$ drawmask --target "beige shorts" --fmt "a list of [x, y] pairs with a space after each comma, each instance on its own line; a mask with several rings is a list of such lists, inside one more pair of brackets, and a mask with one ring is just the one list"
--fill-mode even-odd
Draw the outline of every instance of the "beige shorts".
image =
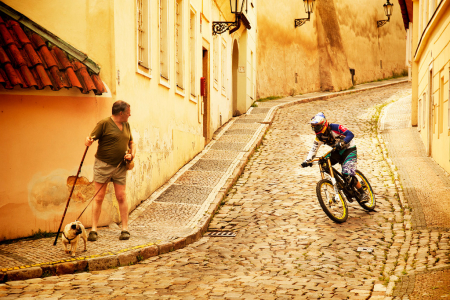
[[126, 185], [126, 164], [122, 163], [120, 167], [116, 170], [117, 166], [113, 166], [106, 163], [96, 158], [95, 157], [94, 170], [94, 181], [100, 183], [104, 183], [114, 172], [114, 174], [111, 178], [111, 182], [121, 185]]

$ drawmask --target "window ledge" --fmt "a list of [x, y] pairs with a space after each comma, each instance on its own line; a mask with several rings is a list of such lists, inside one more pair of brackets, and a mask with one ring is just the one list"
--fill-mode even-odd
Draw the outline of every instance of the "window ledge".
[[193, 96], [192, 93], [189, 98], [191, 102], [198, 104], [196, 103], [198, 103], [197, 96]]
[[177, 86], [175, 93], [180, 96], [184, 98], [186, 97], [186, 95], [183, 89], [182, 89]]
[[216, 80], [214, 80], [213, 87], [217, 90], [215, 91], [219, 91], [218, 84]]
[[139, 65], [138, 68], [136, 71], [136, 73], [140, 74], [141, 75], [150, 79], [152, 79], [151, 69], [150, 68], [148, 73], [143, 71], [139, 69]]
[[222, 87], [221, 91], [223, 96], [226, 96], [226, 91], [224, 87]]
[[169, 89], [171, 89], [171, 87], [169, 81], [163, 77], [160, 77], [160, 80], [159, 85], [161, 85]]

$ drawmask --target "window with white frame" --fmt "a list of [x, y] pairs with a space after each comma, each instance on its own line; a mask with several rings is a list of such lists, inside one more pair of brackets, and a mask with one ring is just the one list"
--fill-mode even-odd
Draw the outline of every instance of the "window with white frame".
[[160, 76], [168, 80], [169, 78], [169, 51], [168, 28], [168, 0], [159, 0], [160, 5], [159, 10], [160, 8], [160, 18], [159, 22], [160, 28]]
[[227, 58], [226, 51], [226, 44], [224, 43], [222, 43], [221, 60], [221, 85], [223, 90], [225, 90], [226, 72], [226, 56]]
[[196, 69], [195, 52], [196, 46], [195, 48], [196, 40], [196, 31], [195, 27], [196, 14], [195, 12], [191, 10], [190, 13], [190, 31], [189, 29], [190, 35], [190, 48], [190, 80], [191, 84], [190, 87], [190, 91], [191, 95], [195, 97], [196, 95]]
[[214, 35], [213, 38], [213, 63], [214, 61], [213, 70], [213, 78], [215, 83], [218, 83], [219, 69], [219, 37], [218, 35]]
[[418, 131], [421, 131], [422, 123], [423, 114], [422, 109], [422, 98], [419, 97], [418, 102]]
[[137, 0], [137, 32], [138, 38], [137, 36], [138, 44], [137, 46], [138, 50], [138, 65], [150, 70], [150, 65], [149, 40], [150, 42], [149, 33], [149, 19], [148, 4], [148, 0]]
[[176, 79], [176, 86], [184, 90], [184, 76], [183, 43], [183, 0], [175, 0], [175, 14], [176, 12], [175, 19], [175, 52], [176, 50], [175, 57]]
[[253, 51], [251, 51], [250, 58], [250, 91], [250, 96], [253, 101], [254, 97], [254, 92], [253, 94], [254, 88], [254, 80], [253, 75], [254, 77], [253, 64]]
[[422, 110], [423, 114], [422, 121], [422, 128], [425, 128], [427, 116], [426, 118], [426, 114], [427, 112], [426, 107], [427, 109], [426, 105], [427, 101], [426, 93], [424, 93], [423, 96], [423, 100], [422, 102], [423, 106]]

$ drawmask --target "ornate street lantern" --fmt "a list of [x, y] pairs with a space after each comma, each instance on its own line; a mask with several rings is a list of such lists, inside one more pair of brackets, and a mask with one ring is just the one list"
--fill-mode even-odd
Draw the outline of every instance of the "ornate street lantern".
[[389, 0], [386, 1], [388, 2], [384, 4], [383, 7], [386, 15], [388, 19], [386, 20], [381, 20], [377, 21], [377, 27], [380, 27], [384, 25], [388, 22], [390, 21], [390, 16], [392, 15], [393, 5], [393, 4], [389, 2]]
[[303, 25], [305, 22], [310, 20], [310, 14], [313, 13], [314, 4], [315, 0], [303, 0], [305, 8], [306, 13], [308, 14], [308, 18], [296, 19], [295, 20], [295, 28]]
[[213, 35], [220, 34], [230, 29], [230, 34], [239, 29], [240, 25], [240, 21], [242, 20], [247, 29], [251, 29], [250, 23], [243, 12], [245, 5], [245, 11], [247, 14], [248, 7], [247, 0], [230, 0], [230, 7], [231, 13], [235, 14], [235, 22], [213, 22]]

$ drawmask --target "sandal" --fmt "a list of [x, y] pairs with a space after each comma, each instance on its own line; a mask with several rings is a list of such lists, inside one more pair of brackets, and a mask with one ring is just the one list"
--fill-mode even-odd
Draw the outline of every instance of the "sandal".
[[89, 235], [87, 240], [90, 241], [97, 241], [97, 232], [95, 231], [90, 231]]
[[119, 240], [128, 240], [130, 237], [130, 233], [128, 231], [124, 230], [122, 230], [121, 233], [120, 237], [119, 235]]

